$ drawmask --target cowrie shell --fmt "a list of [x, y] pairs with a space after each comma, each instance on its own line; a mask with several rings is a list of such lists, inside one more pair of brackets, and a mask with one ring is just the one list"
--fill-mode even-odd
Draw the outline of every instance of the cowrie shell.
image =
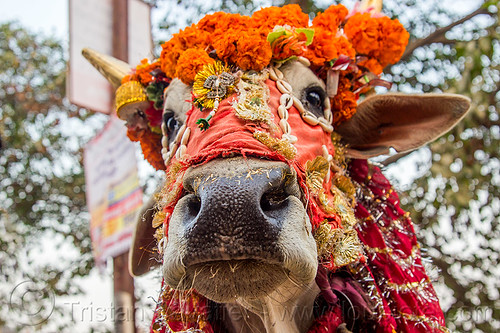
[[176, 158], [178, 159], [182, 159], [184, 156], [187, 150], [187, 147], [184, 145], [180, 145], [176, 153]]
[[293, 99], [293, 103], [295, 107], [296, 107], [300, 114], [302, 114], [306, 113], [306, 111], [302, 103], [299, 99], [294, 96]]
[[279, 105], [278, 108], [278, 114], [280, 118], [281, 119], [288, 120], [289, 115], [288, 111], [285, 106], [281, 105]]
[[288, 110], [293, 104], [293, 99], [291, 95], [285, 93], [281, 95], [280, 100], [280, 104], [285, 106]]
[[282, 130], [284, 134], [287, 134], [291, 132], [291, 130], [290, 126], [286, 120], [285, 119], [281, 119], [279, 123], [279, 125]]
[[282, 80], [280, 80], [276, 82], [278, 90], [283, 94], [290, 94], [292, 93], [292, 89], [291, 85], [287, 82]]
[[186, 129], [183, 134], [181, 141], [181, 145], [187, 145], [188, 142], [190, 137], [191, 132], [190, 128], [186, 128]]
[[323, 118], [324, 122], [321, 122], [320, 120], [319, 124], [322, 128], [325, 131], [329, 133], [333, 132], [333, 126], [325, 122], [327, 121]]
[[298, 140], [299, 139], [295, 136], [290, 134], [283, 134], [282, 137], [282, 139], [284, 139], [288, 141], [293, 144], [297, 142]]
[[162, 137], [161, 141], [162, 145], [163, 148], [168, 150], [168, 137], [166, 136], [162, 136]]
[[311, 63], [310, 62], [307, 58], [300, 56], [298, 58], [297, 56], [297, 61], [298, 61], [307, 67], [310, 67]]
[[306, 123], [310, 124], [310, 125], [314, 126], [318, 125], [319, 121], [317, 117], [312, 114], [308, 112], [307, 112], [303, 114], [302, 117]]

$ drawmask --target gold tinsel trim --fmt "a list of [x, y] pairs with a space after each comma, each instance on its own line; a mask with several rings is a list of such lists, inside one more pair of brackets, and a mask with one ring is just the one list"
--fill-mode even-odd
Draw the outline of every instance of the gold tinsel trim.
[[154, 236], [158, 243], [159, 243], [161, 239], [163, 239], [165, 235], [164, 234], [164, 228], [162, 227], [160, 227], [155, 230]]
[[306, 162], [305, 168], [306, 180], [306, 184], [311, 191], [317, 198], [319, 203], [323, 209], [327, 213], [332, 213], [335, 211], [333, 206], [328, 200], [328, 198], [323, 187], [324, 182], [329, 170], [329, 163], [327, 159], [322, 156], [317, 156], [314, 160]]
[[344, 266], [352, 263], [358, 260], [362, 254], [363, 248], [361, 243], [359, 240], [357, 233], [354, 229], [349, 230], [339, 229], [335, 229], [337, 230], [334, 241], [334, 245], [332, 253], [334, 260], [334, 264], [338, 267]]
[[420, 323], [424, 323], [428, 325], [432, 328], [437, 329], [445, 333], [449, 333], [450, 331], [445, 327], [440, 325], [435, 319], [421, 315], [417, 315], [405, 313], [403, 312], [399, 312], [400, 315], [405, 319], [413, 322]]
[[[332, 186], [343, 192], [351, 202], [353, 206], [356, 204], [356, 198], [355, 200], [356, 192], [356, 188], [353, 184], [350, 178], [342, 174], [336, 173], [332, 178]], [[332, 187], [332, 193], [334, 191]]]
[[152, 220], [152, 226], [155, 230], [154, 236], [158, 243], [165, 237], [164, 231], [163, 224], [167, 216], [164, 210], [166, 206], [173, 202], [178, 196], [180, 192], [181, 188], [181, 182], [178, 176], [181, 171], [183, 167], [181, 163], [175, 162], [171, 164], [166, 176], [166, 181], [161, 191], [155, 194], [156, 206], [155, 208], [156, 212]]
[[431, 282], [428, 277], [427, 278], [420, 281], [413, 282], [409, 282], [404, 284], [398, 284], [390, 282], [386, 282], [387, 288], [388, 289], [393, 290], [399, 293], [417, 292], [417, 293], [426, 288], [430, 286]]
[[317, 247], [318, 257], [322, 258], [326, 258], [330, 253], [330, 242], [333, 237], [332, 234], [332, 228], [330, 224], [325, 220], [319, 225], [314, 234], [314, 238], [316, 242]]
[[115, 105], [117, 112], [118, 117], [120, 118], [120, 112], [121, 108], [129, 104], [133, 103], [146, 101], [147, 99], [143, 86], [137, 81], [128, 81], [120, 86], [116, 91]]
[[314, 160], [306, 162], [305, 169], [306, 179], [306, 183], [310, 190], [314, 193], [318, 193], [319, 191], [323, 191], [323, 183], [325, 179], [329, 169], [329, 165], [328, 160], [321, 156], [317, 156]]
[[154, 216], [152, 222], [152, 226], [153, 228], [157, 228], [162, 225], [166, 216], [166, 213], [162, 211], [158, 211]]
[[333, 258], [333, 262], [336, 267], [340, 267], [351, 264], [359, 260], [363, 252], [363, 247], [358, 237], [357, 232], [353, 229], [342, 229], [344, 228], [333, 229], [326, 219], [316, 230], [314, 236], [317, 245], [318, 255], [319, 259], [328, 261]]
[[331, 136], [331, 137], [333, 145], [335, 148], [334, 161], [335, 163], [340, 169], [345, 170], [347, 169], [347, 166], [345, 158], [345, 146], [341, 141], [341, 136], [337, 133], [332, 131]]
[[267, 70], [259, 73], [253, 72], [249, 73], [247, 72], [242, 75], [237, 86], [237, 88], [239, 95], [237, 102], [235, 102], [233, 106], [237, 117], [245, 120], [265, 123], [269, 125], [272, 125], [273, 116], [268, 103], [270, 96], [269, 89], [265, 82], [269, 76]]
[[295, 147], [287, 140], [274, 138], [268, 133], [260, 131], [256, 131], [253, 135], [254, 138], [265, 145], [273, 151], [277, 151], [283, 155], [287, 159], [291, 160], [295, 158], [297, 151]]
[[331, 191], [334, 195], [333, 203], [334, 211], [340, 218], [342, 222], [342, 226], [345, 228], [351, 228], [355, 226], [358, 222], [353, 209], [343, 192], [336, 188], [332, 187]]

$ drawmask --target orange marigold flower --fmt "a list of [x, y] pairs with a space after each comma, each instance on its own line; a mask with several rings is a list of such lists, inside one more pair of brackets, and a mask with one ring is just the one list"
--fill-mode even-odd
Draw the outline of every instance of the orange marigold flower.
[[239, 33], [232, 30], [228, 30], [226, 34], [220, 38], [215, 38], [212, 45], [216, 52], [218, 58], [223, 61], [227, 63], [231, 61], [230, 57], [234, 55], [236, 51], [238, 40], [242, 37], [240, 37]]
[[204, 49], [190, 48], [183, 52], [180, 56], [177, 62], [175, 76], [187, 85], [191, 85], [193, 82], [196, 75], [206, 64], [215, 62], [214, 59], [210, 58], [210, 57]]
[[143, 59], [139, 65], [134, 69], [133, 73], [125, 76], [122, 80], [122, 84], [131, 81], [139, 81], [141, 84], [146, 85], [153, 80], [151, 72], [160, 67], [159, 61], [154, 61], [153, 63], [149, 63], [148, 59]]
[[371, 17], [370, 13], [357, 13], [349, 18], [349, 19], [344, 27], [344, 32], [351, 42], [358, 54], [370, 55], [371, 52], [380, 48], [380, 37], [379, 26], [376, 18]]
[[279, 25], [282, 26], [287, 25], [298, 28], [307, 27], [309, 23], [309, 18], [307, 14], [303, 13], [299, 5], [293, 4], [280, 7], [271, 7], [263, 8], [255, 12], [251, 17], [254, 28], [264, 31], [266, 36], [275, 26]]
[[294, 33], [293, 34], [285, 35], [277, 38], [271, 45], [273, 55], [273, 59], [282, 60], [286, 59], [292, 56], [298, 56], [302, 55], [306, 52], [307, 48], [306, 46], [307, 38], [305, 33]]
[[187, 49], [195, 47], [203, 49], [207, 47], [209, 43], [209, 32], [199, 30], [193, 23], [193, 25], [184, 29], [173, 35], [173, 37], [162, 45], [162, 51], [160, 56], [161, 70], [165, 73], [167, 77], [173, 78], [175, 75], [177, 62], [181, 54]]
[[381, 64], [382, 68], [399, 60], [408, 42], [409, 37], [408, 33], [397, 19], [392, 20], [385, 16], [377, 17], [373, 17], [368, 13], [357, 13], [348, 20], [344, 28], [345, 33], [351, 41], [354, 47], [359, 54], [363, 54], [376, 59]]
[[365, 67], [370, 71], [375, 74], [377, 75], [381, 74], [383, 70], [383, 66], [375, 59], [374, 58], [370, 58], [370, 59], [365, 60], [358, 63], [358, 65]]
[[133, 74], [128, 74], [124, 76], [121, 81], [121, 84], [123, 84], [127, 82], [135, 80], [133, 78]]
[[379, 29], [381, 33], [381, 46], [376, 55], [377, 58], [384, 68], [389, 64], [395, 64], [401, 57], [405, 49], [409, 39], [409, 34], [397, 19], [391, 20], [387, 17], [381, 17], [379, 20]]
[[355, 58], [355, 51], [349, 41], [342, 35], [336, 37], [336, 34], [324, 29], [316, 28], [313, 41], [311, 45], [309, 45], [306, 56], [314, 66], [323, 66], [327, 62], [336, 59], [341, 55], [345, 55], [353, 59]]
[[213, 14], [207, 15], [199, 21], [197, 25], [198, 29], [208, 32], [212, 35], [212, 40], [214, 40], [218, 37], [224, 35], [229, 29], [236, 30], [244, 30], [250, 27], [250, 17], [237, 14], [233, 14], [221, 12], [217, 12]]
[[175, 77], [175, 70], [178, 58], [183, 51], [178, 42], [178, 41], [175, 35], [172, 39], [162, 45], [162, 51], [160, 57], [161, 70], [165, 73], [166, 76], [171, 78]]
[[352, 85], [350, 79], [346, 78], [346, 74], [342, 73], [340, 78], [339, 85], [338, 93], [331, 100], [332, 109], [333, 117], [333, 125], [336, 126], [348, 120], [356, 113], [357, 103], [358, 96], [352, 92]]
[[313, 27], [320, 27], [324, 29], [328, 30], [332, 32], [337, 31], [340, 25], [345, 19], [348, 14], [348, 11], [346, 7], [342, 5], [333, 5], [328, 8], [322, 13], [318, 13], [316, 17], [312, 20]]
[[336, 126], [348, 120], [355, 114], [357, 106], [357, 97], [352, 91], [344, 89], [339, 90], [338, 94], [333, 98], [331, 102], [332, 106], [333, 120], [333, 126]]
[[209, 32], [199, 29], [194, 23], [190, 26], [182, 30], [177, 34], [177, 37], [180, 47], [184, 50], [195, 47], [201, 48], [205, 48], [209, 44], [210, 40]]
[[139, 140], [141, 147], [142, 151], [145, 158], [156, 170], [165, 170], [165, 167], [163, 159], [161, 155], [161, 151], [162, 147], [161, 143], [162, 135], [155, 133], [148, 129], [144, 129], [128, 128], [127, 135], [130, 140], [135, 142]]
[[272, 56], [272, 51], [268, 40], [258, 33], [259, 32], [240, 32], [236, 47], [237, 50], [230, 56], [231, 62], [235, 64], [243, 70], [253, 70], [260, 71], [270, 63]]

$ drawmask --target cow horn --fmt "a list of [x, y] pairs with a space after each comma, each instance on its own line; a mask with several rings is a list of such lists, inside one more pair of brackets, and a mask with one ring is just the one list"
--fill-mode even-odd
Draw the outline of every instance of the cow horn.
[[119, 87], [123, 78], [124, 77], [131, 72], [131, 66], [125, 62], [115, 58], [98, 52], [92, 49], [88, 48], [84, 48], [82, 51], [82, 55], [110, 82], [115, 88]]
[[379, 13], [382, 11], [383, 1], [384, 0], [363, 0], [362, 4], [361, 5], [361, 9], [364, 10], [369, 9], [367, 8], [371, 7], [373, 8], [375, 12]]

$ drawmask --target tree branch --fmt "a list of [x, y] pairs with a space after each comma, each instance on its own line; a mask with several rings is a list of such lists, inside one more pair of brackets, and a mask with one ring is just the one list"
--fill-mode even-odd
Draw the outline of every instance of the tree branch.
[[[291, 0], [287, 2], [289, 3], [290, 4], [298, 4], [304, 12], [307, 12], [308, 6], [308, 1], [306, 0]], [[287, 1], [285, 1], [286, 4]]]
[[460, 302], [464, 305], [473, 306], [473, 304], [465, 296], [468, 289], [462, 285], [450, 274], [448, 270], [450, 266], [445, 260], [436, 257], [432, 257], [432, 263], [440, 269], [440, 274], [443, 276], [445, 284], [454, 291], [454, 297]]
[[427, 45], [435, 43], [442, 43], [446, 40], [445, 34], [456, 26], [460, 25], [476, 16], [483, 14], [487, 14], [491, 15], [487, 8], [481, 7], [476, 10], [463, 18], [452, 23], [447, 26], [438, 29], [424, 38], [418, 39], [414, 41], [408, 45], [400, 60], [400, 61], [404, 61], [408, 59], [413, 53], [417, 48]]
[[391, 164], [395, 163], [400, 160], [400, 159], [405, 157], [414, 152], [414, 150], [411, 151], [402, 153], [400, 153], [396, 154], [387, 158], [383, 161], [380, 163], [385, 167]]

